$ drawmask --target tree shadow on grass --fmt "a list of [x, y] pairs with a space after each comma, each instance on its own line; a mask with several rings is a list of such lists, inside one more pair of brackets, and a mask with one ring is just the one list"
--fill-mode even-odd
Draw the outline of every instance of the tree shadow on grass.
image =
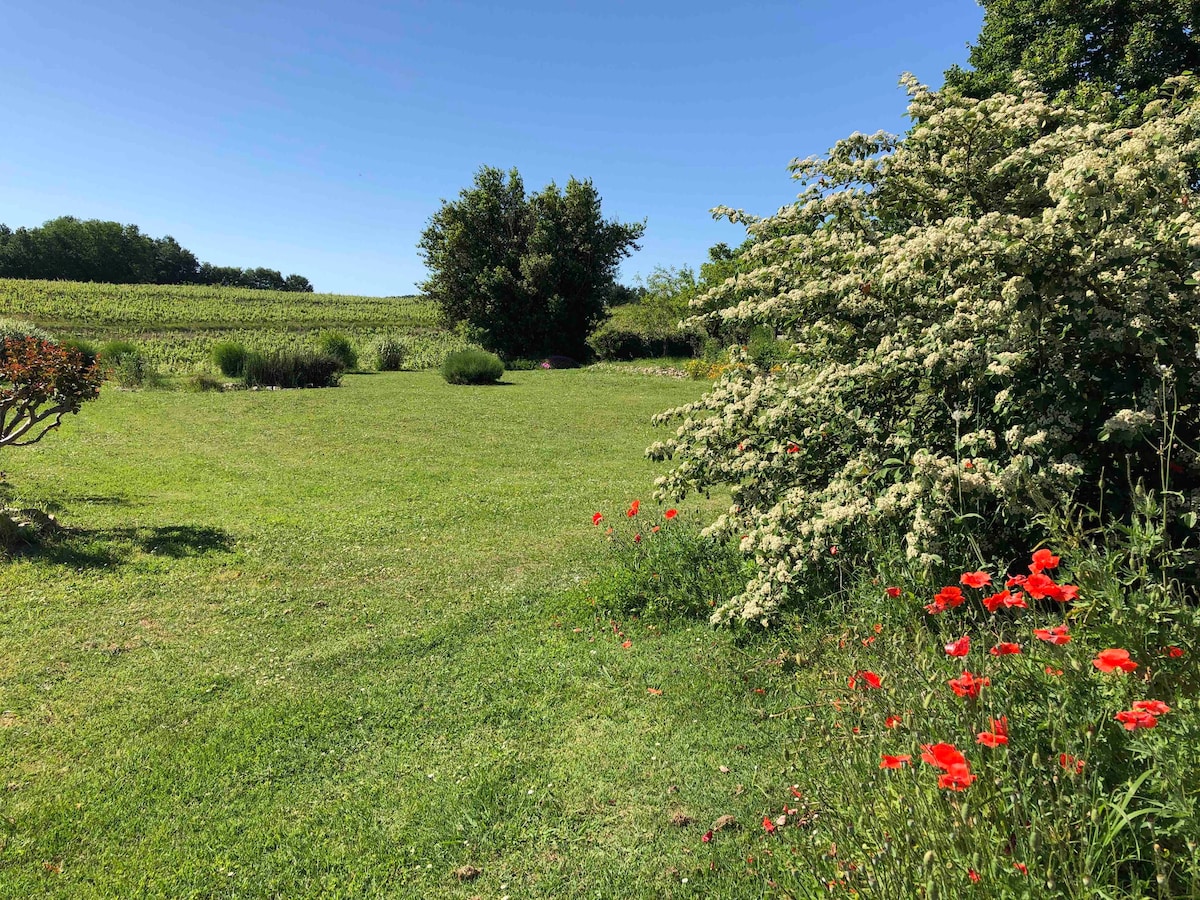
[[103, 529], [65, 528], [12, 549], [10, 556], [41, 560], [77, 569], [114, 567], [127, 562], [137, 552], [173, 559], [230, 552], [235, 544], [232, 537], [222, 529], [205, 526], [173, 525], [171, 526], [107, 528]]

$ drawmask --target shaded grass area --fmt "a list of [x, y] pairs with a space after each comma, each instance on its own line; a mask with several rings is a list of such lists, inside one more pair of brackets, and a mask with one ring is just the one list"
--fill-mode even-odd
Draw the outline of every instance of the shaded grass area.
[[[741, 649], [703, 624], [618, 621], [592, 602], [587, 585], [599, 541], [589, 515], [644, 495], [653, 470], [639, 456], [651, 437], [648, 415], [698, 395], [692, 383], [581, 372], [511, 372], [503, 389], [454, 388], [433, 373], [349, 377], [338, 390], [219, 394], [108, 393], [48, 440], [5, 459], [10, 481], [22, 502], [53, 506], [70, 533], [50, 548], [14, 559], [0, 573], [0, 897], [759, 896], [766, 884], [746, 874], [746, 847], [760, 843], [757, 820], [778, 798], [783, 766], [770, 771], [783, 726], [761, 715], [759, 688], [772, 672], [764, 647]], [[703, 845], [699, 836], [723, 813], [748, 825]], [[484, 871], [467, 884], [451, 874], [466, 863]]]

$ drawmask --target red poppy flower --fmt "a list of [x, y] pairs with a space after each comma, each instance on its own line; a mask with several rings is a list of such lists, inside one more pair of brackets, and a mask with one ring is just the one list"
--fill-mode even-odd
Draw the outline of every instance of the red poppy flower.
[[1102, 672], [1108, 673], [1118, 669], [1126, 673], [1133, 671], [1139, 665], [1130, 659], [1128, 651], [1123, 649], [1110, 648], [1100, 652], [1092, 664]]
[[1005, 588], [1011, 588], [1015, 586], [1023, 586], [1028, 578], [1023, 575], [1015, 575], [1008, 578], [1005, 583]]
[[1023, 596], [1019, 592], [1015, 594], [1006, 589], [988, 597], [982, 598], [982, 603], [989, 612], [993, 614], [1003, 607], [1010, 608], [1028, 608]]
[[947, 609], [960, 606], [965, 599], [961, 589], [955, 586], [948, 586], [939, 591], [935, 596], [932, 602], [924, 607], [932, 614], [941, 613]]
[[1059, 565], [1060, 557], [1054, 555], [1047, 549], [1043, 548], [1035, 552], [1032, 556], [1032, 562], [1029, 568], [1032, 573], [1040, 573], [1047, 569], [1054, 569]]
[[978, 777], [971, 773], [969, 767], [965, 764], [957, 764], [950, 767], [946, 773], [938, 777], [938, 788], [947, 788], [957, 791], [965, 790]]
[[1128, 711], [1121, 711], [1115, 714], [1114, 718], [1122, 723], [1126, 729], [1132, 731], [1138, 728], [1154, 728], [1157, 724], [1157, 718], [1148, 711], [1139, 709]]
[[1003, 734], [999, 734], [995, 732], [982, 732], [977, 735], [977, 743], [992, 748], [1003, 745], [1008, 744], [1008, 737]]
[[969, 878], [973, 883], [977, 883], [980, 881], [980, 877], [977, 872], [973, 869], [969, 869], [967, 874]]
[[636, 533], [633, 539], [635, 543], [640, 543], [642, 540], [642, 536], [639, 532], [637, 535]]
[[964, 657], [968, 655], [970, 647], [970, 640], [968, 634], [954, 641], [943, 646], [946, 654], [951, 657]]
[[1170, 646], [1165, 648], [1165, 654], [1171, 658], [1181, 658], [1184, 654], [1184, 650], [1177, 646]]
[[979, 694], [981, 687], [990, 685], [990, 679], [986, 677], [978, 677], [965, 670], [960, 677], [948, 681], [949, 685], [958, 696], [968, 698], [976, 698]]
[[1013, 655], [1022, 653], [1019, 644], [1008, 642], [1004, 642], [998, 644], [990, 649], [989, 653], [994, 656]]
[[966, 460], [963, 465], [965, 469], [974, 469], [974, 464], [971, 460]]
[[876, 634], [880, 634], [883, 629], [882, 623], [874, 623], [873, 629]]
[[893, 587], [887, 587], [885, 592], [887, 597], [894, 599], [901, 597], [902, 592], [900, 588], [892, 586]]
[[1068, 643], [1071, 639], [1066, 625], [1058, 625], [1050, 629], [1035, 629], [1033, 633], [1035, 637], [1046, 642], [1057, 645], [1062, 645]]
[[885, 720], [885, 727], [889, 728], [895, 728], [897, 725], [902, 724], [902, 717], [895, 715], [889, 715]]
[[831, 546], [829, 551], [831, 555], [836, 555], [840, 552], [838, 548], [835, 544], [835, 546]]
[[1035, 599], [1043, 599], [1057, 592], [1058, 586], [1051, 578], [1040, 572], [1035, 572], [1026, 578], [1023, 585], [1026, 592]]
[[790, 454], [798, 452], [800, 448], [796, 443], [790, 443], [787, 448], [786, 452]]
[[864, 647], [868, 646], [876, 640], [876, 636], [871, 636], [860, 641]]
[[655, 525], [651, 528], [652, 533], [658, 533], [660, 530], [660, 526], [656, 525]]
[[630, 649], [632, 646], [632, 640], [626, 640], [620, 645], [624, 649]]
[[771, 834], [776, 833], [777, 827], [768, 815], [763, 816], [762, 824], [764, 829], [767, 833]]
[[881, 762], [879, 768], [882, 769], [898, 769], [911, 762], [911, 755], [904, 754], [895, 756], [886, 754], [882, 754]]
[[712, 841], [713, 837], [713, 832], [710, 828], [704, 835], [703, 834], [701, 839], [703, 843], [708, 843]]
[[1028, 868], [1025, 863], [1018, 862], [1014, 862], [1014, 867], [1023, 875], [1028, 875]]
[[[864, 670], [857, 673], [857, 675], [868, 687], [877, 689], [881, 687], [881, 680], [880, 676], [873, 672]], [[850, 682], [854, 681], [853, 675]], [[853, 682], [849, 686], [854, 687]]]
[[1083, 770], [1085, 766], [1085, 761], [1065, 753], [1061, 753], [1059, 759], [1061, 767], [1069, 771], [1074, 768], [1075, 774], [1080, 774]]
[[987, 573], [983, 571], [977, 571], [963, 574], [960, 579], [960, 583], [971, 588], [980, 588], [991, 583], [991, 576]]
[[922, 761], [948, 772], [952, 765], [966, 765], [966, 758], [953, 744], [945, 743], [939, 743], [931, 745], [921, 745], [922, 752], [921, 757]]
[[1133, 702], [1132, 707], [1135, 710], [1143, 710], [1155, 716], [1163, 715], [1171, 711], [1171, 707], [1159, 700], [1141, 700]]
[[600, 512], [593, 513], [592, 520], [593, 526], [598, 525], [602, 521], [603, 517]]
[[632, 518], [638, 514], [640, 507], [640, 500], [634, 499], [627, 511], [627, 517]]
[[1055, 677], [1062, 676], [1064, 673], [1062, 669], [1057, 669], [1048, 665], [1044, 667], [1044, 672], [1048, 675], [1054, 676]]
[[672, 508], [665, 511], [664, 516], [667, 520], [671, 520], [677, 517], [678, 513], [678, 509]]

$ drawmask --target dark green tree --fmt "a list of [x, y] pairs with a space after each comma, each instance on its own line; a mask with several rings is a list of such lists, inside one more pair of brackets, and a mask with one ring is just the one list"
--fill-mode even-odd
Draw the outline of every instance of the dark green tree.
[[579, 357], [587, 354], [586, 337], [604, 316], [606, 304], [616, 289], [615, 278], [618, 263], [637, 248], [645, 223], [626, 224], [602, 218], [600, 198], [590, 180], [570, 179], [562, 192], [553, 182], [540, 192], [527, 197], [519, 172], [483, 167], [455, 202], [443, 201], [422, 235], [419, 247], [431, 275], [419, 287], [437, 303], [447, 324], [464, 324], [485, 347], [507, 358], [560, 354]]
[[141, 232], [137, 225], [64, 216], [45, 222], [41, 227], [12, 229], [0, 224], [0, 277], [67, 280], [121, 284], [143, 283], [164, 284], [216, 284], [264, 289], [311, 292], [313, 287], [304, 276], [292, 275], [285, 279], [278, 271], [264, 268], [246, 269], [199, 264], [196, 256], [170, 236], [156, 239]]
[[985, 9], [985, 21], [977, 43], [970, 48], [970, 71], [956, 65], [946, 72], [946, 84], [974, 98], [1012, 90], [1012, 75], [1017, 69], [1028, 73], [1050, 96], [1095, 106], [1105, 92], [1113, 94], [1112, 115], [1129, 115], [1155, 96], [1157, 87], [1169, 77], [1200, 68], [1200, 3], [1195, 0], [978, 0]]

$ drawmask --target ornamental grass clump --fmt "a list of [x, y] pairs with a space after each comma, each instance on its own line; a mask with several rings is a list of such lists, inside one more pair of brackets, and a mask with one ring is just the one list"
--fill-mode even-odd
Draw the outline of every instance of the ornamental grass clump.
[[218, 368], [222, 375], [232, 378], [241, 377], [247, 353], [245, 345], [239, 341], [221, 341], [213, 345], [211, 354], [213, 362]]
[[246, 385], [252, 387], [307, 388], [332, 387], [339, 385], [343, 366], [342, 361], [334, 357], [309, 351], [280, 350], [268, 353], [248, 351], [243, 364], [243, 375]]
[[658, 416], [677, 431], [647, 452], [674, 465], [658, 482], [664, 501], [729, 484], [733, 502], [708, 533], [736, 538], [756, 569], [743, 590], [714, 610], [713, 621], [772, 624], [783, 607], [823, 596], [808, 589], [815, 571], [832, 566], [827, 547], [838, 544], [845, 559], [863, 559], [880, 541], [899, 540], [914, 563], [931, 568], [963, 549], [1009, 560], [1042, 537], [1036, 518], [1073, 500], [1111, 520], [1129, 517], [1138, 483], [1160, 489], [1167, 527], [1177, 538], [1200, 503], [1200, 367], [1197, 334], [1200, 230], [1194, 174], [1200, 170], [1200, 100], [1194, 79], [1172, 79], [1134, 128], [1118, 127], [1057, 103], [1019, 79], [1020, 95], [976, 100], [930, 90], [906, 76], [913, 127], [905, 137], [856, 134], [836, 144], [825, 158], [792, 163], [804, 189], [795, 204], [764, 220], [724, 208], [716, 212], [748, 226], [753, 240], [741, 259], [750, 269], [696, 298], [698, 328], [769, 328], [787, 348], [766, 365], [734, 347], [731, 365], [702, 399]]
[[449, 353], [441, 366], [442, 375], [449, 384], [493, 384], [499, 381], [504, 372], [504, 364], [496, 354], [477, 349], [470, 348]]

